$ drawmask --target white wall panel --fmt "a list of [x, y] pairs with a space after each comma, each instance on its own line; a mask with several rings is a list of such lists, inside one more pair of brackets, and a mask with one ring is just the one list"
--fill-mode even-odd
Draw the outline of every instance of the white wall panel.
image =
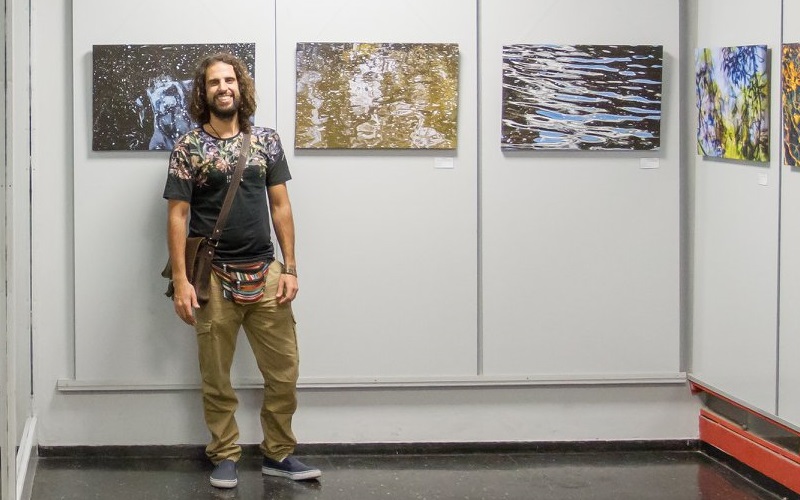
[[[274, 33], [263, 27], [274, 25], [274, 7], [262, 2], [257, 9], [247, 0], [226, 1], [223, 11], [232, 18], [229, 22], [214, 23], [214, 29], [203, 29], [211, 13], [220, 12], [220, 3], [203, 0], [187, 5], [150, 0], [122, 3], [95, 0], [76, 0], [73, 6], [74, 163], [75, 327], [75, 378], [86, 380], [134, 380], [144, 382], [192, 381], [197, 379], [196, 345], [193, 330], [180, 322], [163, 293], [166, 283], [159, 273], [166, 259], [166, 202], [162, 197], [167, 168], [168, 153], [143, 151], [129, 152], [91, 152], [92, 116], [92, 44], [163, 44], [255, 42], [257, 91], [263, 100], [256, 119], [266, 122], [275, 121], [270, 96], [274, 96]], [[237, 373], [258, 375], [251, 357], [239, 351], [236, 365]]]
[[[800, 364], [797, 357], [800, 352], [800, 256], [800, 168], [782, 165], [785, 157], [781, 156], [781, 207], [780, 230], [780, 285], [779, 382], [778, 416], [800, 427], [800, 394], [797, 389], [800, 384]], [[783, 43], [800, 43], [800, 4], [787, 0], [784, 4], [783, 19]], [[777, 78], [781, 71], [779, 50], [776, 46], [773, 73]], [[778, 107], [773, 123], [782, 118]], [[776, 154], [782, 146], [782, 141], [773, 150]]]
[[[770, 162], [764, 163], [707, 159], [694, 155], [688, 167], [694, 169], [694, 305], [691, 373], [695, 378], [769, 413], [776, 412], [776, 403], [779, 206], [780, 176], [779, 153], [780, 141], [779, 74], [781, 1], [771, 0], [759, 3], [758, 8], [743, 0], [702, 0], [697, 3], [696, 47], [720, 47], [737, 45], [766, 44], [771, 51], [771, 107]], [[693, 107], [685, 127], [696, 127], [697, 112]], [[684, 77], [693, 81], [693, 73]]]
[[[12, 493], [2, 498], [19, 498], [28, 464], [25, 458], [30, 450], [30, 444], [23, 441], [23, 430], [31, 415], [30, 401], [32, 388], [30, 335], [31, 327], [31, 237], [30, 144], [31, 134], [29, 126], [30, 92], [29, 20], [30, 6], [24, 1], [6, 1], [3, 31], [6, 52], [3, 58], [5, 70], [5, 101], [2, 111], [5, 122], [3, 126], [4, 154], [3, 204], [4, 236], [1, 243], [4, 250], [3, 271], [5, 306], [2, 314], [8, 358], [5, 380], [9, 386], [0, 385], [3, 396], [8, 402], [6, 427], [13, 438], [3, 442], [2, 466], [9, 474], [1, 480], [4, 493]], [[12, 463], [5, 462], [11, 457]]]
[[[482, 168], [483, 345], [485, 373], [524, 376], [551, 374], [606, 376], [679, 372], [680, 347], [679, 276], [679, 97], [678, 92], [679, 2], [672, 0], [655, 1], [613, 0], [598, 2], [591, 0], [508, 0], [481, 4]], [[657, 152], [500, 152], [502, 45], [513, 44], [648, 44], [664, 46], [661, 147]], [[641, 158], [656, 158], [660, 168], [640, 169]]]
[[[302, 354], [302, 374], [307, 377], [423, 377], [476, 375], [477, 339], [477, 206], [476, 9], [474, 0], [412, 0], [404, 2], [277, 0], [278, 130], [282, 135], [294, 180], [289, 184], [296, 220], [301, 293], [295, 304]], [[381, 42], [458, 43], [460, 55], [457, 151], [294, 151], [295, 51], [297, 42]], [[454, 169], [434, 169], [436, 157], [452, 158]]]

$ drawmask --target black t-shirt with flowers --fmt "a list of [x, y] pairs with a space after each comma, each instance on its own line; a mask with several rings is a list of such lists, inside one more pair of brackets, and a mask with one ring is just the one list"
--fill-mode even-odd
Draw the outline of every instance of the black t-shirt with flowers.
[[[274, 248], [270, 238], [270, 227], [266, 188], [288, 181], [291, 177], [279, 136], [274, 130], [253, 126], [249, 158], [215, 255], [215, 262], [234, 263], [273, 260]], [[237, 163], [244, 133], [228, 139], [219, 139], [208, 134], [200, 127], [189, 132], [178, 141], [171, 154], [167, 179], [163, 197], [172, 200], [188, 201], [191, 206], [189, 228], [189, 236], [211, 236]]]

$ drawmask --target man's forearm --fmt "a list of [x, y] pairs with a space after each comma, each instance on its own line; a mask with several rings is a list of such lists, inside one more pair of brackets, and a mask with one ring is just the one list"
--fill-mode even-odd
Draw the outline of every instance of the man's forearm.
[[296, 267], [295, 248], [295, 235], [292, 211], [290, 206], [274, 207], [272, 215], [273, 223], [278, 241], [284, 261], [284, 264], [288, 267]]
[[187, 216], [180, 207], [170, 207], [168, 218], [168, 232], [167, 236], [168, 246], [172, 271], [172, 277], [173, 281], [187, 280], [185, 262], [186, 228]]

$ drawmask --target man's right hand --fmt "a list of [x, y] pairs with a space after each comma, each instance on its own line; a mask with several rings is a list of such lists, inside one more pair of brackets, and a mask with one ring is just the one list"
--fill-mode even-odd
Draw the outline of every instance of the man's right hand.
[[194, 315], [194, 310], [200, 307], [197, 301], [196, 293], [194, 287], [186, 280], [180, 280], [174, 283], [174, 293], [173, 300], [176, 313], [187, 325], [195, 325], [196, 321]]

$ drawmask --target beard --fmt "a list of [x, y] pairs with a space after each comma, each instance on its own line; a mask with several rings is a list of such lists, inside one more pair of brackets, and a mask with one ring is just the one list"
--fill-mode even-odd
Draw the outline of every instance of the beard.
[[224, 120], [233, 118], [237, 114], [242, 100], [238, 97], [234, 96], [232, 104], [228, 107], [222, 108], [217, 105], [215, 97], [208, 99], [209, 112], [217, 117]]

